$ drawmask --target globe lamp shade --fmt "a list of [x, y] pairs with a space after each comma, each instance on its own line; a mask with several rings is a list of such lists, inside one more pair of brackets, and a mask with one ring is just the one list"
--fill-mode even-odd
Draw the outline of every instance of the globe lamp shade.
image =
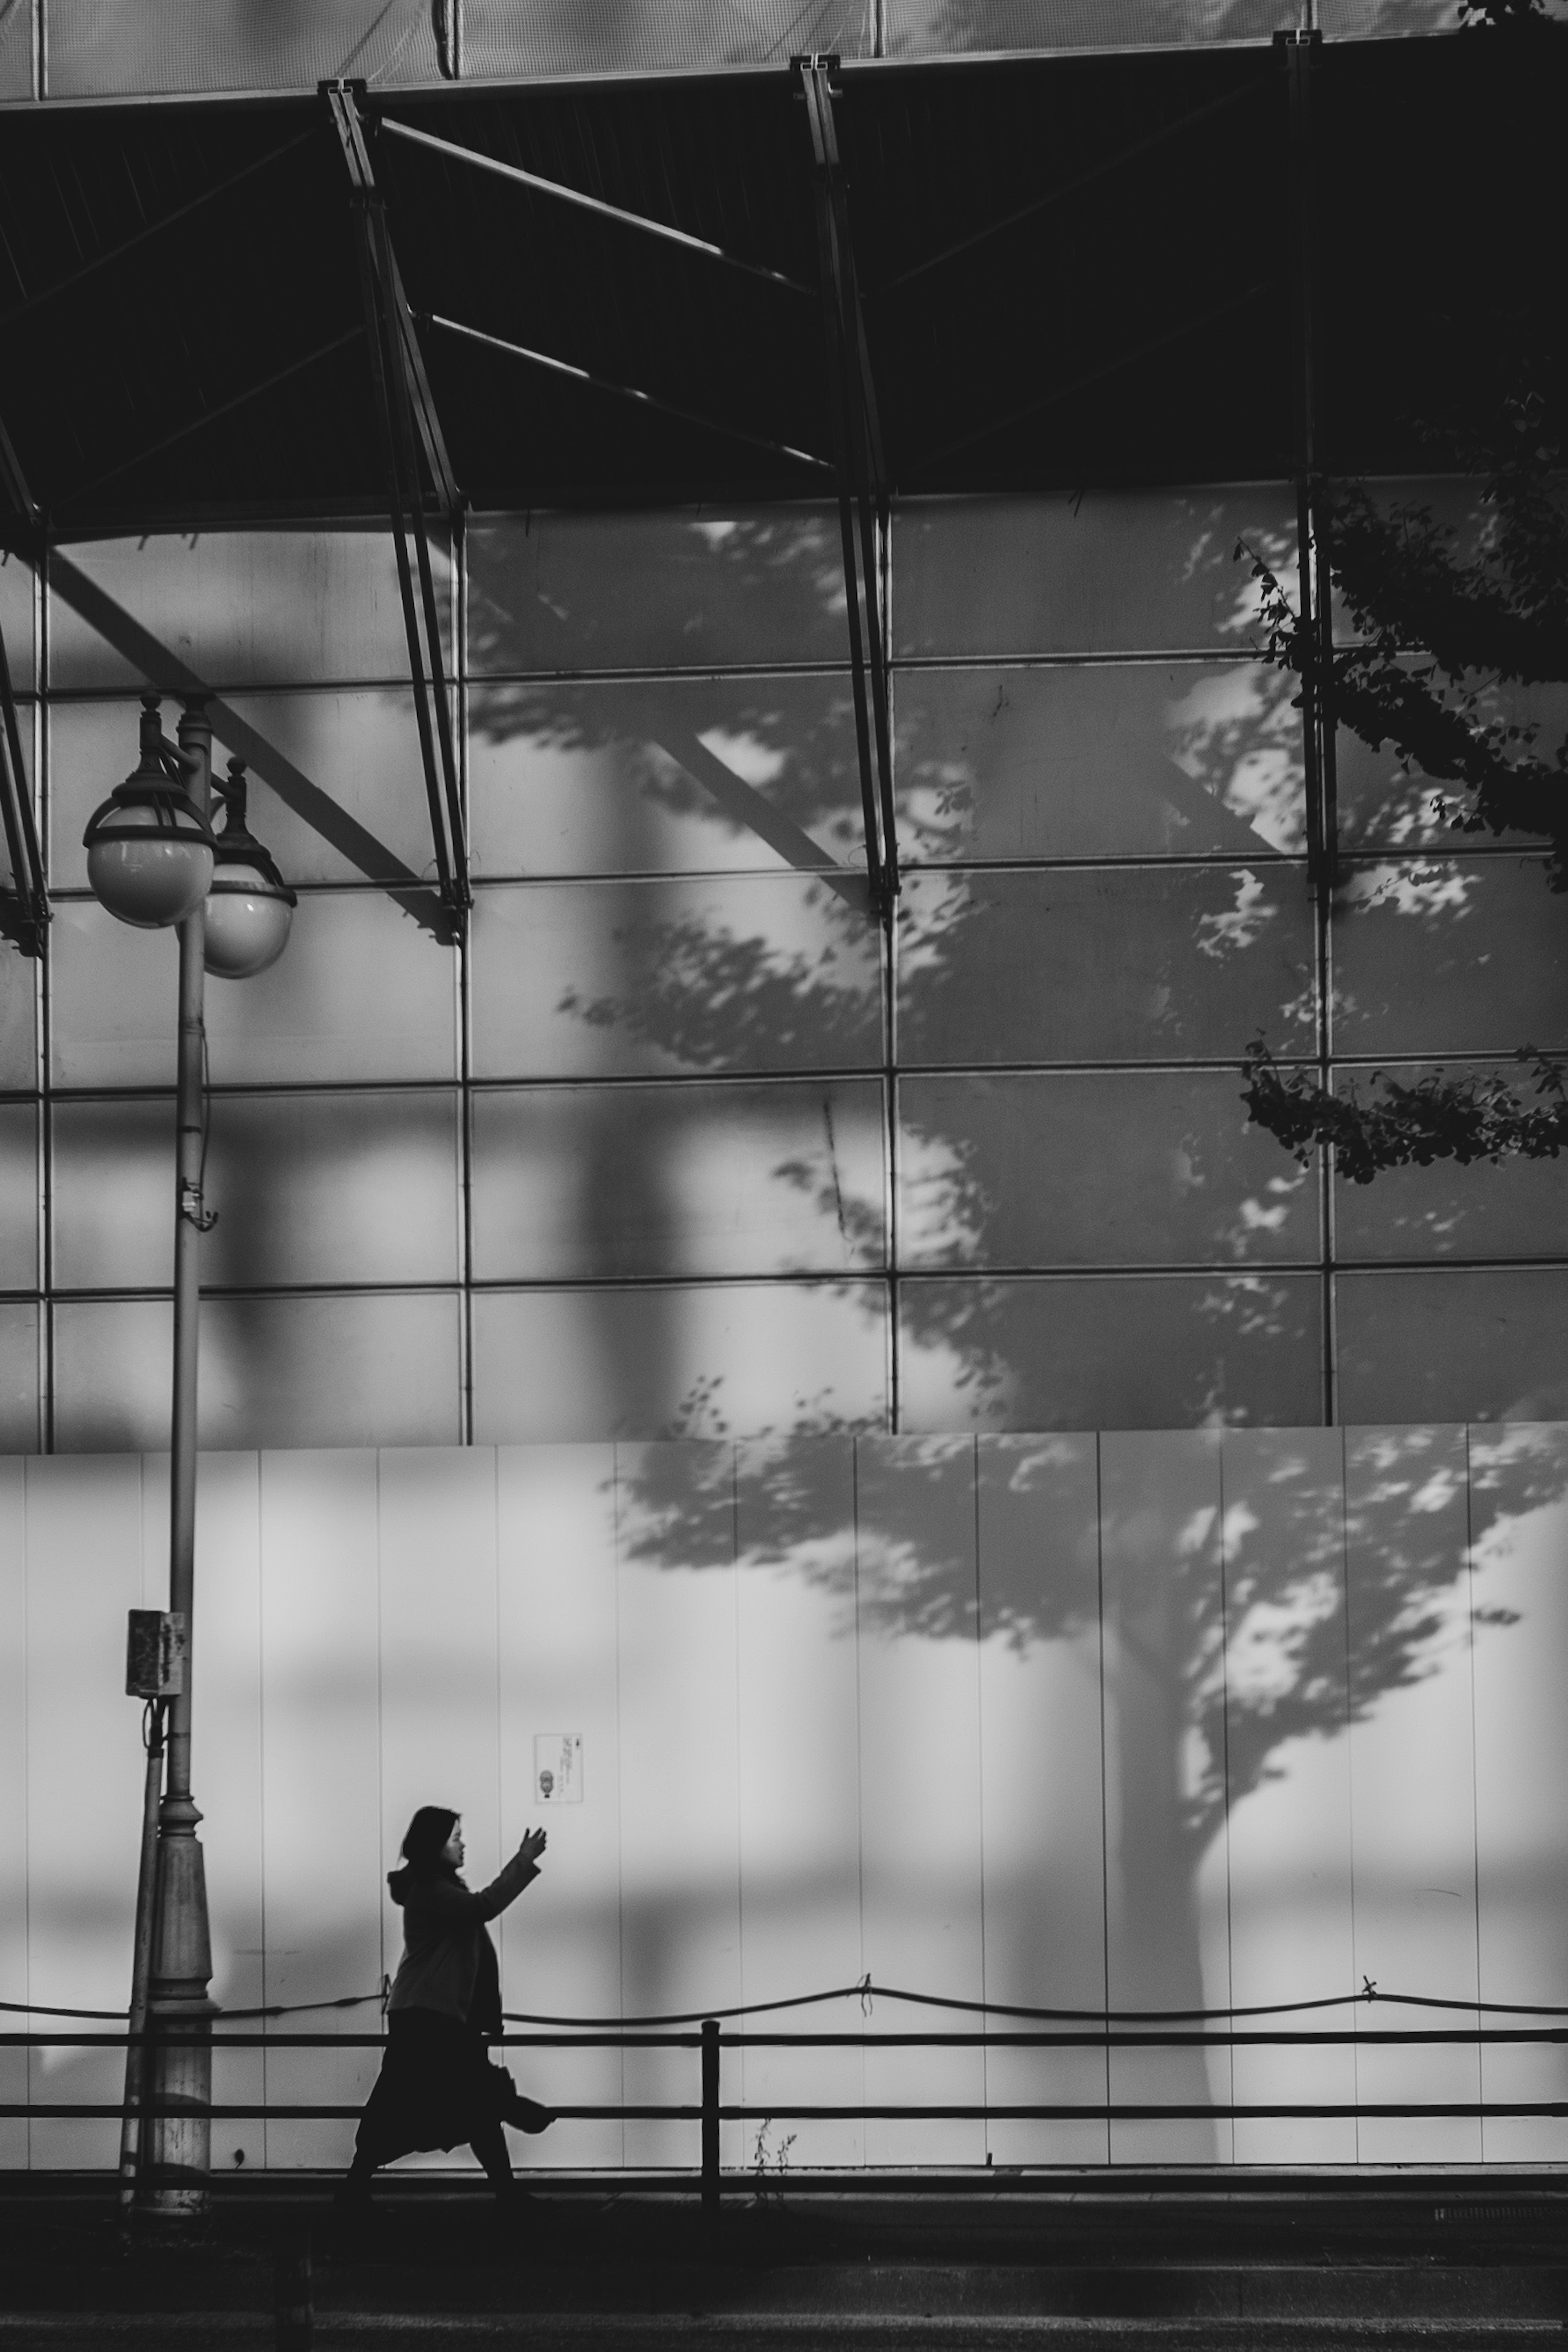
[[297, 894], [285, 883], [272, 857], [247, 830], [245, 762], [235, 758], [221, 791], [226, 808], [225, 827], [214, 842], [214, 871], [206, 908], [204, 963], [207, 973], [224, 979], [247, 979], [267, 969], [280, 956], [288, 939]]
[[214, 839], [205, 819], [183, 792], [159, 774], [152, 779], [140, 773], [123, 783], [95, 814], [84, 835], [89, 884], [99, 901], [118, 919], [137, 928], [157, 929], [177, 924], [194, 910], [206, 895], [214, 874]]
[[206, 903], [204, 962], [207, 973], [225, 980], [254, 977], [277, 961], [287, 941], [296, 894], [277, 878], [265, 852], [259, 864], [223, 860], [220, 854]]

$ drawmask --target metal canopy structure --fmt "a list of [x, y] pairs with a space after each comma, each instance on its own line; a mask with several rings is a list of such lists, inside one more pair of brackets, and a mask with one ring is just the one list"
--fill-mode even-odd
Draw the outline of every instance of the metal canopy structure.
[[[831, 74], [838, 171], [889, 494], [1281, 475], [1294, 470], [1289, 71], [1280, 48], [1264, 46], [920, 65], [847, 64]], [[818, 194], [800, 71], [396, 93], [361, 102], [366, 151], [455, 486], [475, 507], [822, 493], [835, 474], [832, 371], [824, 371]], [[373, 411], [358, 242], [340, 133], [326, 98], [59, 106], [8, 113], [0, 172], [0, 410], [22, 478], [51, 539], [250, 517], [386, 511], [388, 489]], [[1536, 294], [1530, 223], [1547, 224], [1568, 44], [1487, 34], [1316, 49], [1312, 66], [1323, 383], [1318, 462], [1361, 471], [1422, 463], [1411, 421], [1433, 376], [1463, 384], [1493, 314]], [[449, 502], [424, 465], [433, 513]]]
[[[1530, 227], [1554, 220], [1554, 162], [1568, 65], [1557, 27], [1448, 38], [1325, 48], [1318, 36], [1277, 34], [1270, 44], [903, 67], [803, 56], [776, 73], [378, 93], [340, 79], [308, 99], [154, 101], [11, 113], [0, 169], [0, 529], [24, 551], [99, 534], [382, 513], [392, 530], [443, 917], [461, 926], [471, 897], [430, 535], [460, 532], [465, 509], [838, 495], [871, 912], [890, 922], [897, 890], [883, 572], [894, 496], [1290, 476], [1297, 482], [1302, 619], [1326, 661], [1330, 607], [1315, 488], [1327, 474], [1429, 468], [1430, 385], [1451, 417], [1500, 396], [1511, 319], [1543, 307]], [[48, 909], [7, 689], [0, 784], [17, 943], [36, 951]], [[1333, 877], [1333, 733], [1315, 698], [1316, 656], [1305, 682], [1312, 867], [1321, 888]]]

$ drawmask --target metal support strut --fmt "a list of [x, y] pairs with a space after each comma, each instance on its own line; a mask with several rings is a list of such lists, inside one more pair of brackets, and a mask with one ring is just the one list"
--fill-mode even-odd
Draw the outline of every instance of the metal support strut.
[[[1322, 312], [1317, 240], [1319, 186], [1312, 121], [1313, 76], [1321, 58], [1321, 34], [1312, 31], [1276, 35], [1287, 78], [1290, 178], [1290, 310], [1303, 755], [1305, 763], [1308, 880], [1313, 906], [1317, 1009], [1315, 1049], [1317, 1084], [1326, 1091], [1333, 1086], [1333, 901], [1338, 877], [1335, 734], [1333, 698], [1332, 583], [1329, 554], [1331, 514], [1323, 461]], [[1325, 1426], [1339, 1418], [1334, 1155], [1331, 1146], [1319, 1156], [1321, 1407]]]
[[[203, 1847], [195, 1832], [203, 1818], [191, 1791], [197, 1488], [197, 1419], [201, 1237], [212, 1222], [202, 1204], [206, 1119], [204, 1004], [205, 901], [179, 923], [172, 1403], [170, 1466], [170, 1612], [182, 1621], [189, 1642], [181, 1685], [168, 1703], [165, 1737], [166, 1771], [158, 1813], [146, 2020], [152, 2041], [142, 2061], [141, 2083], [156, 2113], [143, 2123], [139, 2148], [140, 2203], [167, 2218], [197, 2216], [205, 2210], [210, 2167], [212, 2069], [211, 1945]], [[203, 699], [190, 698], [179, 719], [177, 755], [186, 791], [204, 818], [210, 808], [212, 729]]]
[[35, 957], [42, 953], [43, 937], [50, 913], [24, 757], [12, 677], [4, 640], [0, 635], [0, 810], [16, 910], [17, 942], [25, 954]]
[[1306, 769], [1309, 864], [1314, 885], [1332, 892], [1337, 875], [1337, 822], [1333, 723], [1329, 707], [1333, 653], [1328, 514], [1322, 469], [1322, 352], [1312, 79], [1321, 52], [1321, 33], [1279, 33], [1288, 79], [1291, 188], [1291, 272], [1290, 299], [1300, 623], [1303, 642], [1301, 676]]
[[461, 504], [391, 241], [384, 205], [374, 178], [354, 85], [340, 81], [321, 84], [344, 156], [355, 220], [365, 328], [440, 891], [443, 900], [459, 916], [472, 905], [453, 729], [427, 528], [422, 456], [438, 507], [455, 530]]
[[900, 887], [894, 804], [883, 572], [889, 509], [876, 401], [862, 319], [833, 112], [835, 57], [804, 56], [791, 61], [805, 104], [812, 151], [827, 383], [839, 499], [858, 754], [872, 903], [887, 924]]
[[[26, 955], [41, 957], [45, 931], [51, 915], [24, 756], [12, 676], [4, 639], [0, 635], [0, 812], [16, 907], [15, 940]], [[44, 543], [43, 520], [25, 478], [4, 424], [0, 421], [0, 511], [9, 509], [12, 527], [0, 534], [0, 543], [17, 545], [36, 566], [41, 561]]]

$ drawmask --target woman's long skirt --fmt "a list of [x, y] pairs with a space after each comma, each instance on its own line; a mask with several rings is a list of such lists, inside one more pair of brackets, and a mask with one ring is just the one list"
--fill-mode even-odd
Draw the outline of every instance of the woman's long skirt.
[[507, 2070], [490, 2062], [485, 2042], [475, 2029], [441, 2012], [412, 2007], [388, 2014], [388, 2043], [380, 2074], [361, 2116], [356, 2139], [357, 2151], [379, 2166], [411, 2152], [455, 2148], [507, 2122], [526, 2132], [540, 2132], [553, 2118], [549, 2111], [521, 2096]]

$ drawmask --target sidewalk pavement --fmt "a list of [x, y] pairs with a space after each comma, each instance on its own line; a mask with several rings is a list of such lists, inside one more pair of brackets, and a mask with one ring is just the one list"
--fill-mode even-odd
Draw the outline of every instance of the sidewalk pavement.
[[1207, 2352], [1210, 2347], [1380, 2347], [1562, 2345], [1568, 2311], [1568, 2173], [1537, 2168], [1503, 2172], [1133, 2173], [729, 2177], [716, 2232], [691, 2176], [533, 2175], [534, 2200], [514, 2220], [498, 2222], [477, 2177], [413, 2172], [383, 2176], [371, 2221], [346, 2225], [333, 2214], [330, 2179], [303, 2174], [218, 2179], [205, 2221], [174, 2236], [143, 2220], [124, 2230], [110, 2180], [89, 2175], [0, 2175], [0, 2352], [85, 2352], [88, 2347], [302, 2346], [276, 2331], [275, 2307], [308, 2242], [312, 2341], [393, 2351], [440, 2344], [526, 2344], [531, 2352], [664, 2352], [692, 2339], [724, 2352], [806, 2352], [806, 2347], [1050, 2347], [1051, 2352]]

